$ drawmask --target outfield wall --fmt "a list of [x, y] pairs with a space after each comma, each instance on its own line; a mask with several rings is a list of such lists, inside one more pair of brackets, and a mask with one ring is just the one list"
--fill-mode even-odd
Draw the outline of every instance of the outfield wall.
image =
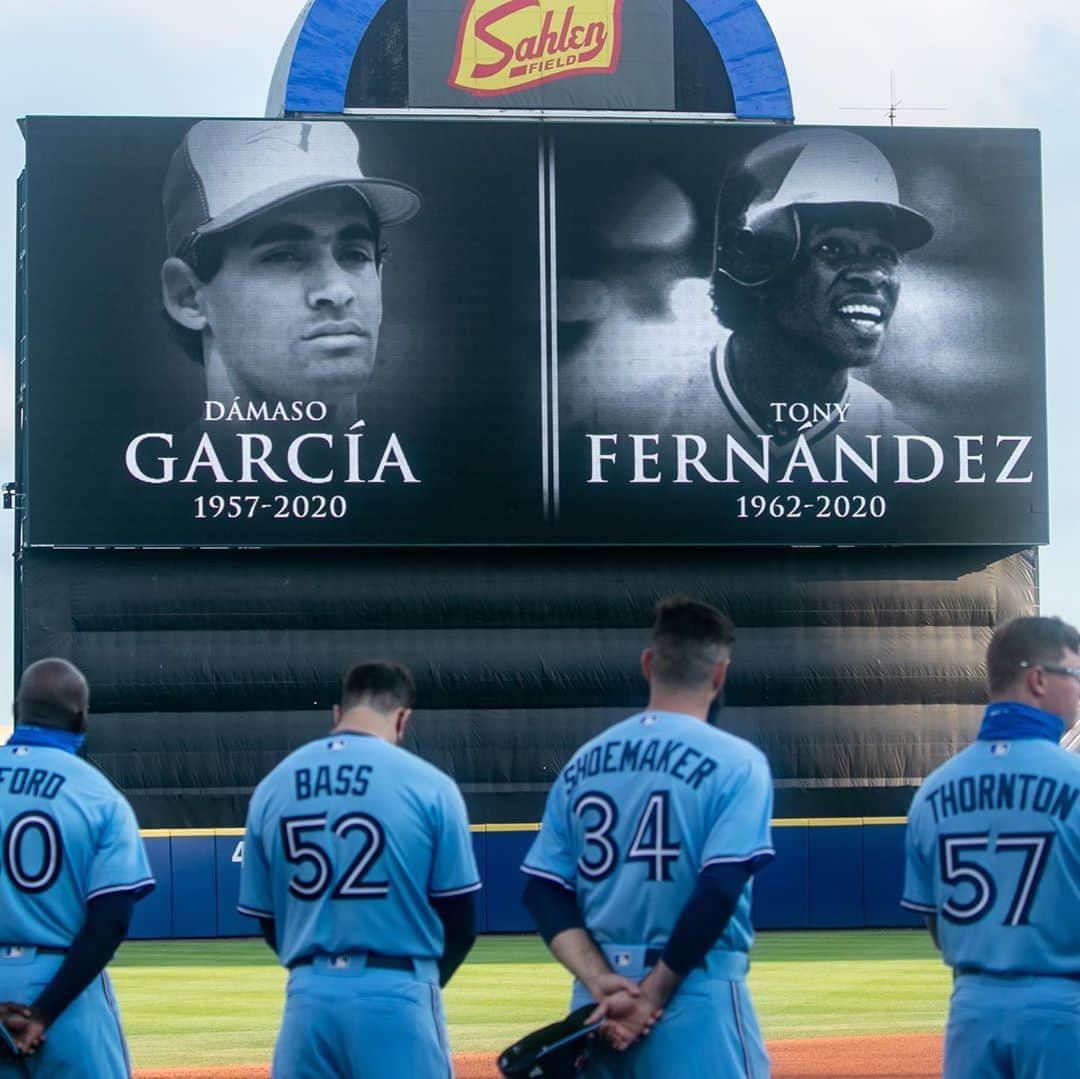
[[[878, 928], [921, 925], [921, 918], [899, 907], [903, 874], [903, 817], [866, 818], [774, 819], [773, 836], [778, 858], [755, 880], [754, 921], [759, 929]], [[235, 911], [240, 871], [242, 829], [195, 829], [191, 830], [146, 830], [142, 833], [157, 882], [155, 892], [138, 904], [130, 936], [138, 939], [235, 937], [255, 934], [255, 923]], [[484, 884], [478, 903], [478, 930], [488, 933], [532, 931], [533, 926], [520, 901], [522, 882], [518, 867], [539, 826], [534, 824], [489, 824], [472, 826], [474, 847]]]

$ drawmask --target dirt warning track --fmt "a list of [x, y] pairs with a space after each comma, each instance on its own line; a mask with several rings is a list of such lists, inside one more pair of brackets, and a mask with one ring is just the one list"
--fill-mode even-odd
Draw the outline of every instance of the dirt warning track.
[[[768, 1047], [772, 1061], [772, 1079], [937, 1079], [942, 1073], [942, 1036], [937, 1034], [867, 1036], [846, 1038], [813, 1038], [770, 1042]], [[138, 1069], [134, 1079], [269, 1079], [269, 1064], [189, 1068]], [[454, 1054], [454, 1066], [457, 1079], [498, 1079], [494, 1054]]]

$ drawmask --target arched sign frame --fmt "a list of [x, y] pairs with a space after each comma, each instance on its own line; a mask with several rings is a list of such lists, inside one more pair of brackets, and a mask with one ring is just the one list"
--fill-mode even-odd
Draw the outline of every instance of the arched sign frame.
[[[293, 27], [277, 62], [267, 106], [267, 116], [300, 113], [343, 114], [349, 75], [363, 35], [386, 0], [309, 0]], [[737, 119], [792, 121], [793, 106], [785, 65], [771, 27], [756, 0], [686, 0], [713, 39], [731, 82]]]

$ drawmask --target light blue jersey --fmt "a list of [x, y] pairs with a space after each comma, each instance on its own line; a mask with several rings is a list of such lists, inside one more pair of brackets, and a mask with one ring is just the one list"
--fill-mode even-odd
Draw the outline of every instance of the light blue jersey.
[[[549, 795], [540, 831], [522, 866], [523, 872], [550, 879], [575, 892], [586, 924], [597, 943], [663, 947], [706, 865], [770, 858], [773, 854], [771, 838], [772, 780], [766, 757], [749, 743], [684, 714], [651, 711], [635, 715], [613, 726], [578, 750], [561, 772]], [[750, 920], [751, 886], [749, 881], [725, 932], [715, 946], [719, 951], [747, 953], [754, 938]]]
[[1080, 895], [1080, 759], [1057, 745], [1063, 724], [1055, 717], [1018, 703], [1006, 702], [989, 706], [977, 741], [928, 776], [913, 801], [908, 818], [903, 906], [934, 916], [942, 953], [955, 975], [945, 1042], [945, 1079], [1013, 1079], [1018, 1076], [1058, 1079], [1075, 1076], [1080, 1050], [1080, 924], [1074, 914]]
[[[756, 748], [689, 715], [648, 710], [613, 726], [578, 750], [561, 772], [549, 795], [540, 831], [521, 868], [574, 892], [588, 930], [616, 972], [638, 981], [657, 960], [703, 869], [719, 863], [752, 861], [759, 864], [773, 857], [770, 829], [773, 789], [768, 762]], [[753, 933], [750, 919], [751, 883], [747, 883], [725, 930], [701, 966], [688, 974], [652, 1034], [624, 1053], [596, 1046], [587, 1075], [592, 1079], [664, 1077], [671, 1074], [672, 1060], [696, 1079], [724, 1079], [735, 1074], [757, 1079], [768, 1075], [768, 1060], [745, 980]], [[582, 984], [576, 983], [570, 1007], [582, 1006], [590, 997]]]
[[[11, 743], [0, 749], [0, 846], [3, 855], [0, 873], [0, 999], [31, 1003], [50, 982], [63, 961], [63, 954], [84, 924], [89, 900], [112, 893], [127, 892], [139, 899], [155, 886], [133, 811], [124, 797], [98, 770], [61, 748]], [[102, 972], [50, 1026], [45, 1043], [27, 1060], [0, 1067], [0, 1075], [26, 1075], [72, 1079], [121, 1079], [131, 1073], [116, 1003], [107, 973]]]
[[128, 802], [97, 769], [61, 748], [9, 744], [0, 749], [0, 827], [2, 834], [3, 869], [0, 873], [0, 944], [66, 948], [84, 924], [87, 902], [100, 895], [126, 891], [141, 897], [152, 889], [155, 883], [141, 841], [135, 816]]
[[305, 957], [373, 951], [436, 961], [444, 952], [444, 932], [429, 899], [476, 891], [480, 886], [463, 800], [456, 786], [444, 773], [405, 750], [373, 736], [341, 732], [311, 742], [289, 755], [258, 785], [250, 803], [246, 827], [239, 902], [241, 912], [275, 919], [279, 957], [286, 967]]
[[1003, 973], [1080, 975], [1080, 919], [1062, 914], [1075, 908], [1080, 896], [1080, 759], [1044, 737], [977, 741], [932, 773], [923, 783], [910, 808], [906, 841], [906, 869], [903, 906], [938, 916], [937, 929], [944, 959], [950, 966]]

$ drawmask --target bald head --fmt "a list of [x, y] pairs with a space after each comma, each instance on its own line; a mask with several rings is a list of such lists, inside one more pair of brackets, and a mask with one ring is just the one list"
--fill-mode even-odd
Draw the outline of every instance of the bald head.
[[20, 680], [13, 709], [16, 722], [78, 733], [84, 731], [89, 699], [89, 689], [85, 678], [79, 669], [67, 661], [59, 658], [48, 658], [37, 661], [26, 668]]

